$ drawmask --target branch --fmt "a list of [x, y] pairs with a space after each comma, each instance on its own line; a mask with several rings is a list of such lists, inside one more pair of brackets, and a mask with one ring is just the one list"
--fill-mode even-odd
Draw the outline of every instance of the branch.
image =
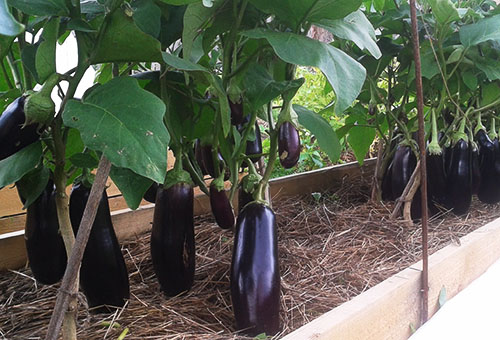
[[417, 176], [418, 176], [420, 169], [420, 161], [418, 161], [416, 166], [403, 192], [400, 197], [396, 200], [397, 202], [395, 207], [393, 211], [390, 216], [390, 219], [396, 219], [399, 214], [399, 212], [403, 203], [408, 199], [408, 195], [412, 186], [415, 181]]
[[45, 340], [57, 340], [70, 299], [75, 294], [74, 289], [82, 258], [97, 211], [98, 206], [110, 171], [111, 163], [102, 155], [96, 175], [80, 225], [76, 238], [60, 288], [58, 292], [54, 310], [49, 325], [47, 335]]

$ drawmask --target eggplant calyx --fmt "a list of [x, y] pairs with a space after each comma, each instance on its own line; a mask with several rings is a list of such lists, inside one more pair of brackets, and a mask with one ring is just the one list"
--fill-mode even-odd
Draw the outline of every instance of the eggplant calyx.
[[488, 134], [489, 138], [493, 141], [494, 139], [498, 138], [498, 135], [496, 131], [496, 120], [493, 116], [491, 119], [491, 125], [490, 130]]
[[263, 178], [260, 175], [256, 174], [249, 174], [242, 178], [241, 184], [243, 191], [247, 192], [252, 194], [256, 189], [258, 185], [259, 181]]
[[25, 126], [35, 123], [42, 125], [48, 125], [53, 120], [55, 113], [55, 105], [51, 97], [52, 89], [56, 86], [59, 81], [59, 75], [54, 72], [45, 82], [39, 91], [29, 94], [25, 101], [24, 108], [26, 118], [25, 122]]
[[287, 122], [291, 123], [298, 131], [298, 116], [293, 107], [291, 102], [288, 102], [283, 108], [279, 115], [276, 127], [279, 128], [283, 123]]
[[190, 174], [186, 171], [181, 169], [174, 169], [169, 171], [168, 171], [165, 178], [164, 189], [167, 189], [179, 183], [185, 183], [190, 185], [194, 185], [193, 184]]
[[478, 135], [476, 134], [481, 130], [486, 131], [486, 129], [484, 125], [482, 123], [481, 116], [480, 112], [478, 115], [477, 122], [476, 126], [474, 130], [474, 135]]
[[219, 192], [220, 192], [225, 190], [224, 183], [224, 175], [222, 172], [221, 176], [220, 176], [212, 181], [210, 186]]
[[442, 154], [442, 150], [440, 146], [437, 142], [433, 140], [429, 143], [427, 148], [429, 155], [440, 155]]

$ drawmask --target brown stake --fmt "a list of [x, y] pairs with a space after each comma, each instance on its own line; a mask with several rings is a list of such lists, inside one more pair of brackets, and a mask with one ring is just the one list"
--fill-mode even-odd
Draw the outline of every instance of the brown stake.
[[409, 197], [409, 193], [417, 176], [417, 174], [420, 170], [420, 161], [418, 161], [414, 170], [403, 192], [400, 197], [396, 200], [396, 204], [390, 216], [392, 220], [396, 219], [399, 215], [400, 210], [402, 206], [407, 200], [411, 200], [412, 198], [413, 197]]
[[75, 294], [74, 288], [77, 275], [79, 271], [80, 265], [83, 255], [97, 211], [98, 206], [110, 171], [111, 164], [103, 155], [99, 163], [94, 183], [92, 186], [88, 201], [85, 209], [71, 254], [69, 258], [67, 268], [62, 280], [61, 286], [58, 292], [54, 309], [50, 321], [47, 334], [45, 340], [57, 340], [69, 302], [71, 296]]
[[422, 259], [423, 263], [422, 276], [422, 316], [421, 314], [422, 323], [426, 322], [428, 318], [428, 230], [428, 217], [427, 194], [426, 159], [423, 108], [423, 97], [421, 71], [421, 66], [417, 26], [416, 7], [415, 0], [410, 0], [410, 8], [412, 32], [413, 49], [415, 65], [415, 74], [417, 98], [418, 128], [418, 142], [420, 151], [421, 193], [422, 225]]

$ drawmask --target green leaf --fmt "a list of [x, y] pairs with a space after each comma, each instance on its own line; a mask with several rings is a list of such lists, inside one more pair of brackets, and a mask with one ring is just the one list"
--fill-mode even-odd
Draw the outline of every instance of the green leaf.
[[500, 62], [496, 60], [481, 60], [477, 59], [479, 60], [475, 60], [475, 66], [479, 69], [484, 72], [488, 79], [488, 80], [492, 81], [500, 79]]
[[287, 23], [294, 29], [304, 22], [317, 22], [323, 19], [340, 19], [359, 8], [362, 2], [361, 0], [278, 0], [268, 1], [270, 0], [249, 0], [252, 4], [265, 13], [274, 14], [279, 18]]
[[10, 50], [11, 45], [15, 38], [14, 36], [9, 36], [1, 35], [0, 33], [0, 63]]
[[166, 151], [169, 140], [169, 136], [163, 121], [165, 110], [165, 105], [158, 97], [140, 88], [136, 80], [130, 77], [119, 77], [113, 79], [104, 85], [97, 87], [80, 101], [74, 100], [68, 101], [63, 114], [63, 118], [65, 125], [78, 129], [86, 146], [91, 149], [101, 151], [116, 166], [128, 168], [141, 175], [162, 184], [166, 171]]
[[176, 6], [189, 4], [193, 3], [200, 2], [200, 0], [158, 0], [161, 2], [172, 5], [178, 5]]
[[56, 73], [56, 46], [59, 28], [59, 22], [58, 18], [52, 18], [44, 25], [41, 40], [42, 40], [36, 52], [35, 61], [35, 65], [38, 76], [38, 81], [41, 85], [52, 74]]
[[161, 11], [159, 7], [151, 0], [136, 0], [131, 3], [131, 5], [134, 10], [133, 19], [137, 26], [144, 32], [150, 35], [155, 38], [159, 37], [161, 25]]
[[214, 6], [208, 7], [204, 6], [201, 2], [190, 4], [187, 8], [184, 15], [184, 26], [182, 36], [183, 59], [190, 59], [191, 54], [194, 42], [211, 17], [215, 15], [216, 12], [225, 1], [220, 0], [214, 1]]
[[498, 99], [500, 99], [500, 88], [497, 84], [493, 83], [488, 84], [482, 87], [482, 98], [480, 106], [484, 106], [492, 103]]
[[[357, 124], [366, 124], [366, 118], [356, 115], [354, 116], [350, 116], [346, 122], [353, 123], [353, 125], [350, 129], [348, 134], [347, 141], [349, 145], [352, 149], [360, 165], [362, 165], [366, 155], [367, 154], [376, 134], [375, 128], [361, 126], [357, 126]], [[352, 121], [352, 119], [356, 119], [357, 117], [359, 120]]]
[[230, 121], [230, 110], [227, 95], [222, 85], [221, 79], [206, 68], [200, 65], [165, 52], [162, 52], [163, 60], [169, 65], [179, 70], [191, 72], [202, 72], [216, 93], [219, 100], [221, 120], [224, 136], [228, 135], [231, 126]]
[[478, 83], [477, 77], [470, 71], [465, 71], [467, 72], [462, 73], [462, 78], [465, 84], [469, 89], [473, 91], [477, 89]]
[[159, 41], [143, 31], [135, 24], [133, 19], [125, 14], [120, 8], [114, 12], [109, 19], [109, 23], [96, 49], [95, 54], [91, 61], [94, 64], [109, 62], [118, 62], [161, 61], [161, 46]]
[[275, 81], [265, 68], [255, 63], [250, 65], [246, 73], [246, 75], [243, 81], [245, 91], [245, 95], [249, 101], [251, 110], [255, 110], [268, 103], [275, 98], [284, 93], [287, 92], [291, 95], [295, 94], [304, 82], [303, 78], [290, 81], [285, 81], [279, 82]]
[[286, 62], [304, 66], [312, 66], [317, 67], [323, 72], [333, 88], [336, 95], [335, 111], [339, 113], [345, 110], [357, 97], [361, 90], [366, 76], [366, 72], [363, 66], [342, 51], [330, 45], [302, 36], [291, 33], [274, 32], [269, 30], [261, 29], [256, 29], [249, 31], [243, 32], [243, 35], [256, 39], [266, 38], [272, 46], [277, 55]]
[[374, 28], [362, 11], [358, 10], [341, 19], [335, 20], [324, 19], [315, 25], [326, 29], [334, 35], [340, 38], [353, 41], [359, 48], [368, 50], [372, 56], [378, 59], [383, 55], [376, 43], [376, 37]]
[[500, 39], [500, 14], [496, 15], [488, 18], [482, 19], [477, 22], [473, 24], [462, 26], [459, 32], [460, 40], [465, 47], [469, 47], [490, 40], [496, 40]]
[[67, 24], [66, 28], [69, 30], [79, 31], [84, 32], [96, 32], [97, 30], [91, 27], [89, 23], [81, 19], [77, 18], [72, 18]]
[[50, 170], [47, 168], [42, 166], [31, 171], [24, 175], [20, 180], [16, 182], [16, 186], [18, 189], [20, 194], [25, 200], [23, 208], [26, 208], [32, 204], [40, 195], [44, 190], [49, 180], [50, 174]]
[[457, 9], [451, 0], [426, 0], [429, 4], [431, 6], [432, 12], [436, 19], [439, 24], [444, 25], [449, 23], [460, 19]]
[[9, 5], [14, 7], [25, 13], [30, 15], [41, 16], [67, 16], [69, 13], [68, 9], [65, 4], [65, 0], [8, 0]]
[[36, 56], [39, 45], [38, 42], [37, 44], [27, 45], [24, 47], [21, 53], [21, 59], [25, 67], [31, 74], [37, 83], [40, 83], [38, 74], [36, 68]]
[[293, 107], [298, 116], [299, 123], [312, 133], [317, 139], [320, 147], [328, 156], [332, 162], [336, 162], [340, 158], [341, 146], [335, 132], [328, 122], [321, 116], [300, 105], [293, 105]]
[[0, 188], [13, 183], [19, 180], [26, 174], [36, 168], [40, 161], [42, 154], [42, 149], [41, 142], [36, 142], [22, 149], [4, 160], [0, 161]]
[[112, 166], [110, 172], [110, 176], [113, 181], [116, 185], [122, 194], [129, 208], [133, 210], [137, 209], [140, 204], [145, 193], [153, 182], [149, 179], [139, 175], [129, 169]]
[[15, 19], [9, 11], [8, 6], [6, 0], [0, 0], [0, 35], [11, 36], [16, 36], [20, 34], [24, 31], [24, 26]]
[[69, 159], [69, 160], [74, 166], [82, 168], [87, 168], [91, 169], [99, 167], [98, 166], [99, 160], [97, 159], [92, 155], [88, 153], [77, 153], [72, 155]]

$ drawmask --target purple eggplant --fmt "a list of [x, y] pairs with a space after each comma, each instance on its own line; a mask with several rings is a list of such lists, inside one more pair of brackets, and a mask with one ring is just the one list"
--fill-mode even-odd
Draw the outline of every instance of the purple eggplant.
[[427, 182], [428, 180], [427, 191], [428, 201], [439, 204], [444, 205], [446, 201], [446, 178], [444, 164], [443, 154], [439, 154], [431, 155], [427, 152], [427, 158], [426, 162], [427, 166]]
[[234, 227], [235, 220], [234, 213], [233, 209], [224, 189], [224, 181], [213, 180], [210, 186], [210, 199], [211, 209], [217, 223], [222, 229], [230, 229]]
[[396, 149], [392, 163], [392, 174], [391, 179], [392, 197], [395, 199], [399, 198], [402, 194], [416, 166], [416, 157], [413, 152], [410, 146], [402, 145], [400, 144]]
[[480, 166], [481, 180], [477, 194], [480, 200], [485, 203], [497, 203], [500, 199], [500, 191], [498, 187], [499, 179], [495, 169], [495, 145], [484, 130], [479, 130], [476, 135], [476, 140], [479, 147], [480, 161], [479, 159]]
[[23, 127], [26, 119], [24, 109], [25, 97], [19, 97], [10, 104], [4, 111], [0, 117], [0, 161], [14, 154], [29, 145], [39, 140], [40, 136], [37, 131], [38, 127], [38, 124], [31, 124]]
[[[80, 279], [81, 287], [93, 312], [104, 313], [113, 311], [112, 307], [122, 307], [129, 298], [130, 292], [128, 273], [122, 253], [112, 223], [107, 195], [105, 190], [101, 198], [96, 215], [84, 253], [80, 270]], [[70, 213], [71, 223], [75, 234], [77, 233], [90, 192], [90, 189], [80, 182], [73, 186], [70, 197]]]
[[25, 240], [27, 253], [30, 267], [34, 277], [39, 282], [45, 284], [53, 284], [59, 281], [63, 276], [66, 268], [67, 258], [64, 243], [60, 233], [55, 199], [56, 195], [54, 184], [50, 179], [45, 189], [39, 197], [27, 209], [25, 229]]
[[450, 161], [447, 174], [446, 191], [446, 199], [449, 208], [452, 208], [454, 213], [458, 215], [465, 214], [469, 209], [472, 197], [472, 182], [471, 159], [471, 155], [469, 143], [463, 139], [459, 139], [451, 150]]
[[477, 148], [473, 149], [471, 146], [471, 168], [472, 176], [471, 180], [472, 182], [472, 194], [478, 194], [480, 184], [481, 180], [481, 173], [479, 161], [479, 149]]
[[242, 123], [244, 118], [243, 107], [243, 102], [240, 98], [240, 100], [236, 102], [231, 101], [228, 96], [229, 108], [230, 106], [231, 120], [231, 124], [236, 126], [237, 125]]
[[179, 182], [166, 189], [160, 188], [157, 193], [151, 236], [151, 254], [154, 270], [163, 292], [168, 296], [175, 296], [189, 290], [193, 284], [195, 268], [195, 250], [193, 208], [193, 188], [191, 184]]
[[230, 276], [230, 285], [232, 302], [236, 323], [236, 328], [251, 336], [255, 336], [261, 333], [272, 335], [276, 334], [280, 329], [279, 313], [280, 309], [280, 279], [278, 257], [277, 234], [275, 215], [272, 209], [261, 203], [256, 202], [246, 205], [238, 217], [235, 236]]
[[[246, 155], [250, 157], [251, 161], [255, 163], [259, 161], [261, 157], [262, 151], [262, 141], [260, 129], [258, 124], [256, 121], [255, 126], [255, 139], [252, 141], [247, 140], [246, 145], [246, 152], [245, 150]], [[254, 156], [257, 155], [259, 156]]]
[[382, 200], [386, 201], [390, 201], [394, 200], [392, 193], [392, 158], [384, 173], [382, 179], [381, 186], [381, 190]]
[[157, 182], [153, 182], [143, 196], [143, 198], [147, 201], [151, 203], [155, 203], [157, 191], [159, 187], [159, 185]]
[[285, 122], [280, 125], [278, 133], [278, 152], [281, 165], [285, 168], [290, 168], [296, 165], [299, 159], [300, 155], [301, 146], [300, 139], [298, 131], [292, 123], [288, 122]]

